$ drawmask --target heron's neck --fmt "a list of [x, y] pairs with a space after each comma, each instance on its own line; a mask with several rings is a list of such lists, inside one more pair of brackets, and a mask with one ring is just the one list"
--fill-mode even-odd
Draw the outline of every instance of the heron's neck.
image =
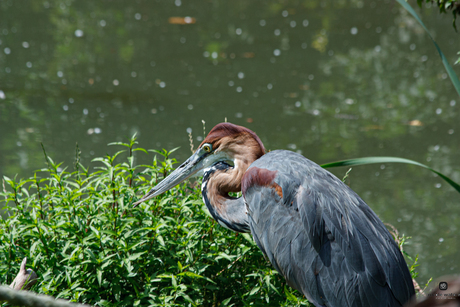
[[244, 173], [244, 170], [240, 176], [238, 168], [234, 168], [224, 163], [218, 163], [205, 171], [202, 186], [202, 192], [203, 200], [214, 219], [223, 226], [233, 231], [240, 232], [250, 232], [249, 223], [246, 206], [243, 197], [235, 198], [228, 195], [229, 192], [238, 192], [241, 188], [241, 178]]

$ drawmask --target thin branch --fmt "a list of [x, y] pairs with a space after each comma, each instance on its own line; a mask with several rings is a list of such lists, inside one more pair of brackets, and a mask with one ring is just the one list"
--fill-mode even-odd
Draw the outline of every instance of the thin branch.
[[20, 291], [14, 290], [6, 286], [0, 286], [0, 301], [5, 301], [15, 306], [40, 307], [89, 307], [89, 305], [78, 304], [72, 303], [68, 301], [60, 299], [56, 299], [50, 296], [40, 295], [35, 294], [27, 291]]
[[244, 256], [244, 254], [241, 255], [235, 260], [225, 268], [219, 272], [217, 273], [215, 277], [217, 277], [226, 270], [230, 269], [240, 258]]

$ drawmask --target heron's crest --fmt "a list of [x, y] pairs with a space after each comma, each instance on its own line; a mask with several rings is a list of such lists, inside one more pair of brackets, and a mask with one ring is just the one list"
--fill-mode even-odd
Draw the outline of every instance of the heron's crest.
[[252, 139], [256, 141], [258, 148], [254, 148], [255, 153], [258, 158], [264, 154], [265, 154], [265, 148], [262, 142], [258, 136], [254, 132], [247, 128], [230, 123], [220, 123], [213, 127], [207, 136], [200, 145], [200, 148], [203, 144], [208, 143], [213, 145], [213, 149], [217, 149], [221, 146], [233, 142], [242, 142], [247, 139], [248, 135]]

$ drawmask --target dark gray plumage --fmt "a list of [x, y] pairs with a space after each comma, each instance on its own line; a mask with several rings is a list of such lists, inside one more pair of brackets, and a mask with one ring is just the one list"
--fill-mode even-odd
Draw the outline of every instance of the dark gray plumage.
[[336, 177], [313, 162], [298, 154], [289, 151], [277, 150], [268, 153], [251, 164], [247, 171], [254, 167], [276, 172], [274, 182], [282, 188], [282, 198], [270, 187], [253, 184], [242, 191], [247, 205], [251, 232], [257, 244], [279, 273], [285, 277], [289, 285], [306, 295], [309, 300], [317, 306], [401, 306], [415, 294], [411, 277], [404, 259], [391, 235], [377, 216], [356, 193]]

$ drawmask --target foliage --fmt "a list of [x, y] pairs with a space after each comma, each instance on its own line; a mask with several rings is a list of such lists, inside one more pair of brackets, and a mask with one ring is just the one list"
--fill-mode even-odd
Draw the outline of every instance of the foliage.
[[390, 232], [393, 236], [395, 240], [398, 244], [400, 250], [412, 264], [408, 266], [412, 278], [414, 282], [416, 293], [424, 293], [433, 279], [434, 278], [430, 278], [425, 284], [423, 290], [415, 280], [418, 276], [416, 269], [419, 265], [419, 255], [416, 255], [415, 258], [411, 257], [404, 249], [404, 245], [405, 245], [407, 240], [411, 239], [411, 237], [404, 235], [405, 234], [400, 235], [397, 229], [393, 225], [386, 223], [386, 225], [390, 230]]
[[440, 13], [446, 13], [449, 9], [452, 13], [453, 17], [453, 25], [456, 30], [456, 19], [457, 15], [460, 15], [460, 2], [457, 0], [435, 0], [437, 1], [429, 0], [417, 0], [417, 4], [421, 7], [423, 2], [430, 3], [435, 3], [435, 4], [439, 9]]
[[[438, 45], [431, 35], [427, 28], [419, 17], [409, 4], [402, 0], [397, 0], [398, 4], [399, 3], [416, 19], [426, 32], [432, 41], [440, 56], [444, 66], [445, 66], [446, 71], [450, 78], [454, 87], [459, 95], [460, 95], [460, 81], [458, 77], [446, 58]], [[454, 21], [454, 27], [455, 25], [455, 19]]]
[[[460, 14], [460, 1], [456, 0], [435, 0], [437, 1], [429, 0], [417, 0], [417, 4], [421, 7], [423, 2], [430, 3], [436, 3], [436, 5], [439, 9], [440, 13], [446, 13], [449, 9], [452, 13], [453, 17], [452, 25], [457, 32], [456, 20], [458, 14], [459, 16]], [[455, 63], [456, 64], [460, 63], [460, 56]], [[460, 52], [457, 53], [460, 55]]]
[[2, 195], [5, 199], [4, 216], [0, 221], [0, 284], [8, 284], [15, 277], [23, 257], [28, 257], [30, 265], [38, 274], [40, 279], [32, 291], [70, 300], [102, 306], [248, 306], [263, 306], [270, 305], [291, 306], [308, 305], [307, 301], [286, 285], [284, 280], [265, 259], [249, 235], [236, 234], [215, 224], [203, 206], [198, 185], [191, 183], [181, 185], [134, 209], [131, 204], [171, 171], [176, 159], [169, 159], [169, 151], [156, 151], [152, 165], [136, 165], [133, 152], [149, 153], [144, 149], [134, 147], [137, 143], [134, 136], [128, 143], [111, 143], [127, 149], [112, 155], [94, 159], [99, 164], [93, 172], [80, 163], [78, 146], [73, 173], [46, 155], [48, 168], [39, 170], [28, 180], [4, 178]]

